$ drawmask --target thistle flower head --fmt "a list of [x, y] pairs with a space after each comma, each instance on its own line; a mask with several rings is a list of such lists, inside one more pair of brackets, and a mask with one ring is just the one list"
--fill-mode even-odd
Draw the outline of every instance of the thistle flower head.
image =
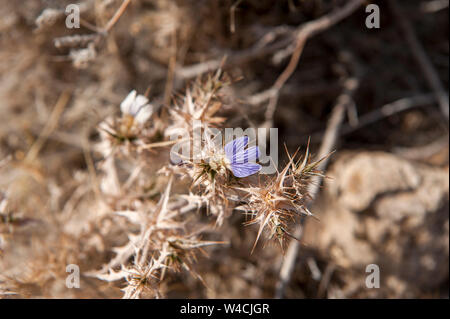
[[268, 229], [269, 239], [276, 237], [280, 240], [281, 245], [287, 232], [288, 226], [288, 222], [293, 221], [296, 214], [304, 213], [301, 206], [296, 203], [288, 188], [285, 184], [289, 165], [284, 170], [268, 180], [265, 185], [255, 187], [241, 188], [247, 195], [247, 200], [244, 206], [238, 208], [244, 210], [252, 218], [245, 224], [249, 225], [254, 224], [259, 224], [259, 231], [252, 250], [253, 251], [264, 229]]
[[259, 156], [260, 151], [258, 147], [254, 146], [246, 148], [249, 140], [248, 136], [244, 136], [227, 143], [223, 149], [220, 144], [214, 143], [208, 136], [205, 140], [205, 145], [197, 156], [198, 163], [194, 162], [194, 167], [197, 167], [197, 179], [202, 176], [205, 175], [209, 176], [210, 180], [214, 181], [217, 176], [222, 176], [229, 180], [230, 174], [231, 172], [234, 177], [243, 178], [255, 174], [261, 169], [261, 165], [255, 163]]
[[315, 169], [322, 159], [308, 164], [308, 148], [304, 159], [295, 160], [297, 152], [291, 157], [288, 153], [289, 161], [281, 172], [277, 172], [275, 176], [267, 178], [264, 184], [257, 187], [238, 188], [247, 193], [246, 204], [237, 208], [245, 211], [252, 218], [246, 224], [259, 224], [259, 231], [253, 249], [254, 249], [261, 235], [266, 228], [269, 240], [273, 238], [278, 239], [282, 248], [286, 237], [296, 238], [289, 231], [289, 224], [295, 221], [295, 218], [302, 215], [311, 216], [312, 214], [306, 206], [307, 202], [310, 197], [307, 190], [309, 179], [312, 175], [318, 175], [321, 173]]
[[194, 159], [193, 163], [197, 174], [196, 180], [197, 179], [204, 176], [208, 176], [210, 181], [214, 181], [217, 176], [228, 177], [228, 172], [231, 163], [222, 147], [220, 142], [218, 143], [216, 139], [209, 134], [205, 134], [203, 140], [203, 145], [199, 152], [193, 151], [198, 154], [194, 154]]
[[124, 117], [127, 117], [134, 121], [140, 125], [142, 125], [149, 119], [153, 112], [153, 106], [147, 102], [150, 102], [145, 96], [141, 95], [137, 95], [136, 91], [132, 90], [124, 100], [120, 103], [120, 108]]
[[247, 145], [249, 140], [248, 136], [243, 136], [232, 141], [226, 144], [224, 150], [226, 155], [226, 159], [228, 164], [228, 168], [232, 171], [234, 176], [239, 177], [246, 177], [253, 174], [257, 172], [261, 169], [261, 165], [254, 163], [258, 158], [260, 152], [258, 146], [253, 146], [246, 149], [245, 148]]
[[224, 123], [227, 118], [217, 116], [217, 112], [222, 108], [224, 104], [221, 98], [220, 90], [228, 84], [220, 70], [212, 77], [210, 75], [205, 81], [199, 80], [187, 89], [184, 97], [175, 101], [175, 105], [169, 111], [172, 122], [165, 131], [166, 136], [178, 133], [183, 134], [186, 132], [192, 133], [194, 129], [194, 125], [195, 121], [199, 121], [208, 127], [216, 127]]
[[188, 235], [189, 236], [173, 236], [168, 238], [163, 250], [166, 256], [164, 263], [167, 268], [163, 268], [161, 275], [161, 281], [164, 277], [166, 269], [171, 269], [177, 272], [184, 269], [198, 278], [204, 283], [202, 277], [194, 270], [192, 264], [197, 261], [197, 256], [196, 252], [199, 251], [205, 255], [207, 253], [201, 248], [203, 247], [217, 244], [221, 244], [224, 242], [208, 241], [203, 241], [192, 236]]
[[147, 291], [153, 295], [157, 298], [159, 297], [159, 277], [161, 270], [164, 267], [157, 260], [151, 259], [150, 263], [144, 267], [140, 265], [135, 265], [124, 270], [127, 274], [125, 278], [127, 282], [127, 286], [123, 288], [124, 294], [123, 299], [136, 299], [140, 298], [141, 294]]
[[145, 124], [154, 112], [154, 107], [145, 96], [137, 94], [133, 89], [121, 103], [120, 106], [122, 116], [118, 118], [108, 118], [99, 125], [100, 130], [108, 134], [104, 135], [115, 142], [131, 141], [135, 140], [139, 137], [149, 136], [150, 131], [143, 134]]

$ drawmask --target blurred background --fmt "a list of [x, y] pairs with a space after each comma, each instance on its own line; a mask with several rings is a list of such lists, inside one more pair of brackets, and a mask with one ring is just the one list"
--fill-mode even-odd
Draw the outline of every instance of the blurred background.
[[[122, 0], [80, 0], [81, 28], [67, 29], [65, 9], [72, 1], [58, 0], [36, 0], [16, 1], [0, 0], [0, 298], [120, 298], [120, 286], [82, 275], [81, 289], [66, 289], [66, 264], [77, 263], [83, 272], [97, 269], [113, 256], [112, 248], [124, 233], [109, 220], [91, 218], [99, 208], [92, 180], [100, 156], [91, 147], [99, 138], [96, 125], [106, 117], [119, 112], [118, 106], [131, 89], [144, 94], [148, 89], [151, 102], [158, 106], [160, 113], [172, 105], [172, 97], [182, 93], [189, 83], [221, 67], [233, 81], [223, 94], [230, 106], [222, 111], [229, 127], [274, 127], [279, 129], [279, 143], [294, 152], [299, 146], [303, 152], [310, 137], [312, 154], [317, 154], [333, 111], [345, 99], [346, 105], [326, 173], [327, 177], [312, 208], [318, 219], [307, 219], [295, 267], [285, 290], [285, 298], [448, 298], [449, 268], [449, 144], [448, 125], [449, 17], [448, 0], [377, 1], [327, 0], [132, 0], [121, 13]], [[167, 298], [270, 298], [274, 296], [283, 254], [277, 245], [260, 245], [250, 254], [257, 229], [242, 226], [243, 218], [238, 212], [232, 216], [219, 232], [230, 245], [207, 250], [209, 256], [198, 256], [196, 271], [203, 276], [207, 289], [197, 278], [181, 273], [165, 281], [162, 288]], [[380, 289], [366, 288], [366, 266], [374, 263], [380, 268]], [[367, 28], [365, 7], [370, 3], [377, 3], [380, 15], [379, 28]], [[320, 19], [341, 12], [338, 21]], [[285, 152], [280, 148], [279, 163], [287, 163]], [[318, 21], [325, 21], [321, 27], [308, 34], [308, 27], [316, 28]], [[355, 7], [342, 11], [349, 3]]]

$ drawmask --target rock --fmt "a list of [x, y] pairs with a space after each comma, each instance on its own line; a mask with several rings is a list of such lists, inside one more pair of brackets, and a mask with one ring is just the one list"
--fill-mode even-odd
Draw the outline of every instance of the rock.
[[352, 281], [360, 281], [364, 290], [365, 266], [373, 262], [379, 266], [381, 274], [381, 288], [387, 290], [381, 295], [406, 298], [434, 289], [438, 289], [448, 281], [449, 253], [449, 218], [448, 214], [449, 190], [448, 168], [432, 167], [408, 161], [391, 154], [380, 152], [364, 152], [359, 154], [349, 153], [339, 156], [327, 173], [332, 179], [327, 180], [319, 207], [314, 208], [321, 222], [308, 222], [305, 234], [305, 243], [316, 247], [334, 263], [353, 274], [344, 280], [350, 285]]

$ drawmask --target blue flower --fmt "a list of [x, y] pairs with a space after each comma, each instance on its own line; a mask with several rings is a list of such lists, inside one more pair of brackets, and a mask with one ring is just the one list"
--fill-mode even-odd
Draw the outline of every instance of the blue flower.
[[260, 152], [258, 146], [253, 146], [246, 149], [245, 148], [247, 145], [249, 140], [248, 136], [244, 136], [234, 140], [230, 142], [225, 145], [225, 154], [229, 162], [234, 176], [242, 178], [256, 173], [261, 169], [261, 165], [255, 163], [259, 156]]

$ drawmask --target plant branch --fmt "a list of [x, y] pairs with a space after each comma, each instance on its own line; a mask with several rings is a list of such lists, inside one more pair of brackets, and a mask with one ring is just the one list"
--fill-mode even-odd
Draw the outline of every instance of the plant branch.
[[344, 6], [335, 10], [332, 12], [316, 20], [311, 21], [300, 26], [297, 31], [295, 48], [288, 65], [282, 73], [277, 79], [270, 90], [271, 93], [269, 103], [266, 109], [265, 116], [265, 127], [271, 127], [273, 123], [273, 118], [277, 104], [280, 90], [296, 69], [307, 40], [311, 37], [325, 30], [339, 22], [353, 13], [364, 1], [362, 0], [351, 0]]
[[411, 49], [413, 55], [422, 70], [424, 76], [429, 86], [434, 92], [439, 104], [441, 111], [448, 121], [449, 117], [449, 99], [448, 94], [444, 89], [438, 74], [434, 68], [421, 44], [417, 38], [411, 25], [408, 19], [403, 15], [401, 10], [395, 1], [390, 0], [389, 3], [391, 10], [395, 17], [401, 29], [405, 36], [407, 42]]
[[[335, 148], [336, 143], [342, 123], [344, 119], [347, 107], [352, 101], [352, 96], [354, 91], [357, 87], [357, 82], [354, 78], [350, 78], [345, 81], [344, 85], [345, 89], [343, 93], [338, 97], [337, 102], [333, 109], [317, 158], [318, 159], [325, 157]], [[286, 255], [282, 263], [278, 282], [276, 287], [275, 298], [282, 298], [286, 287], [291, 277], [297, 258], [298, 252], [300, 245], [299, 241], [293, 239], [288, 247]], [[318, 193], [320, 185], [322, 180], [322, 176], [316, 174], [313, 178], [308, 188], [308, 192], [311, 198], [307, 208], [310, 209]], [[295, 237], [301, 239], [303, 232], [303, 219], [293, 233]], [[323, 171], [326, 167], [329, 159], [327, 156], [319, 165], [316, 169]]]

